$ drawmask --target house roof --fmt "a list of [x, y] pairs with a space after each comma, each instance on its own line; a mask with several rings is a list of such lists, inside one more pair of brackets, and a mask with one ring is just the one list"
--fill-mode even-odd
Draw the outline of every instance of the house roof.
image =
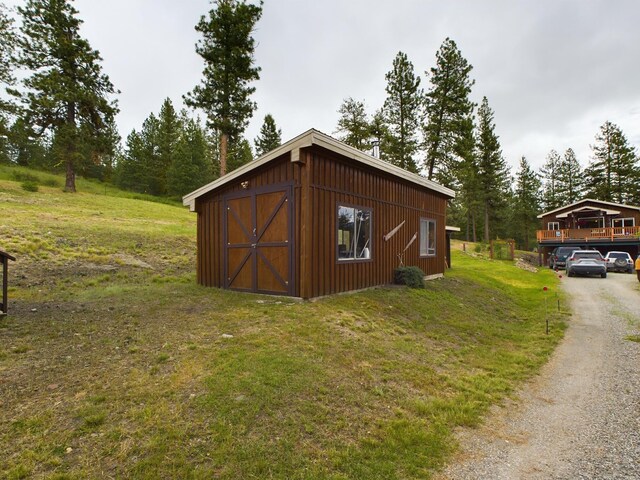
[[291, 161], [299, 161], [299, 149], [315, 145], [319, 146], [356, 161], [364, 165], [400, 178], [442, 194], [450, 198], [456, 197], [454, 191], [419, 175], [407, 171], [392, 164], [360, 151], [317, 130], [311, 129], [298, 136], [260, 157], [200, 188], [188, 194], [183, 197], [183, 204], [190, 207], [191, 212], [195, 210], [195, 200], [205, 194], [223, 186], [243, 175], [266, 164], [291, 150]]
[[[588, 202], [598, 204], [605, 206], [613, 207], [630, 209], [634, 209], [640, 211], [640, 207], [621, 204], [592, 199], [584, 199], [573, 203], [541, 214], [536, 217], [540, 219], [544, 217], [569, 208], [583, 204]], [[606, 208], [601, 209], [606, 210], [608, 214], [617, 214], [621, 212]], [[589, 209], [584, 207], [580, 208], [573, 209], [566, 214], [569, 213]]]

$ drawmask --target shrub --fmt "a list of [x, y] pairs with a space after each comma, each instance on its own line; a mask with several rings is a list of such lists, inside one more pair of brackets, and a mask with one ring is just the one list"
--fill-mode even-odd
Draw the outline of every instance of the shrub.
[[415, 266], [409, 267], [399, 267], [395, 269], [394, 274], [394, 282], [397, 284], [406, 285], [411, 288], [425, 288], [424, 278], [425, 274], [421, 269]]
[[26, 191], [32, 192], [36, 192], [40, 189], [39, 188], [37, 183], [33, 181], [25, 181], [21, 183], [21, 188]]
[[19, 172], [13, 172], [12, 175], [16, 181], [27, 182], [31, 182], [35, 183], [38, 181], [38, 177], [34, 175], [29, 173]]

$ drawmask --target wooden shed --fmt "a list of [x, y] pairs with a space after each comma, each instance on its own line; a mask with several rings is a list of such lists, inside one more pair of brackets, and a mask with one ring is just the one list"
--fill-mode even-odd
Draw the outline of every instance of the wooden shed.
[[418, 266], [429, 276], [442, 275], [445, 269], [445, 233], [447, 200], [454, 197], [454, 191], [353, 148], [313, 128], [248, 164], [185, 196], [182, 202], [197, 213], [197, 282], [203, 285], [252, 292], [311, 298], [392, 283], [394, 270], [402, 262], [408, 266]]

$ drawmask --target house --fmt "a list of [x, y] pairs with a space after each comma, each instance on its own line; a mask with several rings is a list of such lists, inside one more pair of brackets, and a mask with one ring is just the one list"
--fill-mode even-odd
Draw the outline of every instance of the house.
[[627, 251], [634, 259], [640, 252], [640, 207], [620, 204], [590, 199], [585, 199], [538, 215], [543, 228], [537, 232], [537, 240], [540, 247], [539, 251], [545, 262], [553, 249], [559, 246], [574, 246], [584, 248], [596, 248], [604, 255], [609, 251]]
[[185, 196], [182, 203], [197, 213], [197, 282], [203, 285], [243, 291], [310, 298], [392, 283], [394, 269], [402, 263], [408, 266], [418, 266], [428, 275], [442, 275], [445, 269], [446, 234], [445, 229], [447, 200], [455, 197], [452, 190], [357, 150], [317, 130], [311, 129], [259, 158]]

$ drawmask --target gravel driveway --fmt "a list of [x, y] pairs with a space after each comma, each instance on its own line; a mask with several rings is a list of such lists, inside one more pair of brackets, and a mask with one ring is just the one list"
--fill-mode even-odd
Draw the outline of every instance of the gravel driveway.
[[495, 409], [481, 428], [460, 432], [461, 454], [438, 478], [451, 479], [640, 479], [640, 343], [631, 341], [624, 337], [640, 334], [640, 286], [635, 274], [609, 274], [607, 279], [593, 278], [562, 278], [563, 287], [568, 294], [572, 312], [565, 338], [539, 376], [520, 392], [517, 400]]

